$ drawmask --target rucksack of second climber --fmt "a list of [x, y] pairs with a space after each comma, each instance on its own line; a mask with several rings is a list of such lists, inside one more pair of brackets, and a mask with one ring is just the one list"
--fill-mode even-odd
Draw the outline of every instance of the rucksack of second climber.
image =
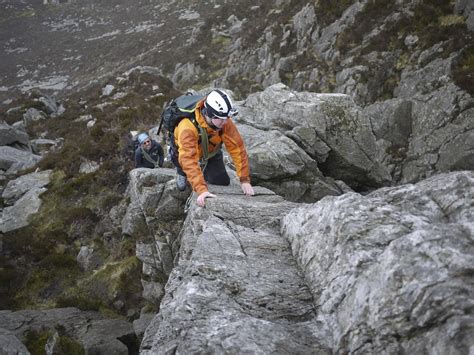
[[161, 119], [157, 134], [163, 129], [170, 138], [173, 133], [175, 128], [178, 124], [183, 118], [194, 118], [194, 111], [198, 102], [204, 98], [204, 96], [187, 93], [176, 98], [169, 102], [165, 107], [161, 115]]
[[126, 139], [125, 155], [132, 161], [134, 161], [135, 152], [136, 150], [140, 145], [138, 138], [138, 137], [141, 132], [139, 131], [130, 131], [127, 136]]

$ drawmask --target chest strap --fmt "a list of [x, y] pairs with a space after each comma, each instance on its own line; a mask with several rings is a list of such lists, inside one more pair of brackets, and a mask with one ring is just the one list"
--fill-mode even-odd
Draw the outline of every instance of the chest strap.
[[146, 160], [152, 164], [153, 164], [155, 168], [159, 167], [158, 163], [158, 159], [157, 161], [153, 160], [153, 159], [141, 146], [141, 151], [144, 158]]
[[202, 159], [206, 162], [217, 154], [220, 150], [222, 145], [222, 141], [217, 144], [215, 148], [212, 152], [209, 152], [208, 147], [209, 149], [209, 142], [208, 135], [206, 129], [198, 125], [198, 129], [200, 138], [200, 142], [203, 154], [203, 158]]

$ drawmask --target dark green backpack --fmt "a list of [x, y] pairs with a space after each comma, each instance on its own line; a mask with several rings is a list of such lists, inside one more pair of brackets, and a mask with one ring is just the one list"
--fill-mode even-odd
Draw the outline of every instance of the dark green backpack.
[[195, 116], [194, 111], [198, 102], [205, 97], [200, 95], [194, 95], [189, 93], [178, 97], [166, 105], [161, 115], [161, 119], [157, 134], [159, 134], [162, 128], [166, 131], [170, 139], [173, 137], [174, 129], [183, 118], [187, 118], [191, 120], [197, 128], [198, 124], [195, 120]]
[[174, 131], [176, 127], [182, 119], [187, 118], [194, 124], [199, 134], [199, 144], [201, 144], [203, 153], [204, 154], [203, 159], [206, 161], [219, 152], [220, 144], [212, 153], [208, 153], [208, 138], [206, 130], [201, 127], [197, 122], [195, 118], [195, 113], [194, 113], [197, 103], [205, 97], [201, 95], [194, 95], [190, 93], [187, 93], [176, 98], [166, 105], [161, 115], [161, 119], [157, 134], [158, 136], [160, 134], [162, 127], [166, 133], [167, 132], [170, 143], [174, 149], [176, 145], [174, 141]]

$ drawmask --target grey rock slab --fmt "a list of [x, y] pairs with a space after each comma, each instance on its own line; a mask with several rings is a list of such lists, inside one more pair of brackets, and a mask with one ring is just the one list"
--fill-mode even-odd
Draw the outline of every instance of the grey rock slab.
[[326, 60], [334, 60], [339, 56], [339, 52], [335, 48], [335, 44], [337, 36], [352, 24], [353, 24], [358, 14], [363, 11], [367, 0], [362, 0], [364, 1], [357, 2], [347, 8], [339, 19], [330, 25], [322, 29], [319, 36], [316, 32], [313, 36], [313, 47], [316, 52]]
[[30, 140], [30, 144], [32, 149], [35, 154], [45, 154], [43, 153], [50, 151], [48, 150], [54, 149], [58, 147], [62, 144], [63, 140], [64, 139], [57, 139], [55, 140], [40, 138], [36, 139], [34, 139]]
[[49, 184], [51, 178], [52, 170], [44, 170], [46, 171], [35, 172], [23, 175], [14, 180], [10, 180], [5, 188], [2, 193], [2, 197], [5, 203], [9, 205], [13, 204], [17, 200], [23, 195], [27, 192], [33, 189], [44, 187]]
[[27, 151], [16, 149], [12, 147], [8, 146], [0, 146], [0, 169], [7, 170], [7, 174], [13, 174], [23, 169], [27, 169], [32, 167], [42, 158], [39, 156], [31, 153]]
[[42, 204], [42, 202], [39, 195], [46, 191], [45, 187], [31, 189], [26, 193], [11, 206], [4, 208], [0, 220], [0, 231], [4, 233], [18, 229], [27, 226], [29, 217], [38, 212]]
[[255, 197], [243, 196], [238, 187], [225, 187], [211, 186], [211, 190], [218, 197], [208, 199], [204, 209], [193, 203], [180, 236], [181, 244], [178, 263], [170, 276], [159, 312], [147, 329], [141, 347], [141, 354], [162, 354], [172, 351], [178, 353], [330, 353], [320, 340], [317, 329], [310, 324], [315, 315], [310, 295], [291, 255], [288, 244], [278, 233], [281, 216], [295, 206], [266, 189], [257, 187]]
[[317, 203], [296, 208], [283, 218], [282, 232], [291, 244], [293, 252], [311, 290], [322, 326], [332, 337], [332, 349], [334, 353], [463, 353], [468, 353], [474, 346], [472, 335], [474, 320], [471, 310], [473, 305], [474, 226], [472, 217], [474, 213], [474, 171], [464, 171], [437, 175], [416, 184], [380, 189], [366, 196], [350, 193], [335, 197], [326, 197]]
[[103, 263], [102, 257], [95, 251], [93, 247], [85, 246], [81, 246], [80, 250], [76, 258], [77, 261], [81, 266], [83, 270], [88, 271], [96, 269]]
[[311, 157], [321, 163], [326, 163], [325, 174], [337, 179], [342, 180], [349, 184], [367, 184], [381, 185], [391, 181], [390, 173], [384, 166], [377, 161], [377, 153], [376, 140], [368, 117], [362, 114], [361, 108], [356, 105], [350, 96], [343, 94], [319, 94], [307, 92], [298, 92], [291, 90], [283, 84], [275, 84], [261, 92], [249, 95], [240, 108], [241, 115], [240, 122], [265, 131], [276, 129], [288, 136]]
[[155, 314], [148, 313], [140, 314], [140, 318], [133, 321], [133, 327], [136, 335], [138, 339], [142, 339], [146, 329], [149, 325], [152, 320], [155, 316]]
[[28, 355], [31, 353], [27, 349], [21, 342], [12, 332], [2, 328], [0, 328], [0, 355]]
[[407, 152], [407, 160], [403, 167], [403, 182], [415, 182], [438, 171], [445, 171], [466, 169], [473, 170], [474, 152], [472, 148], [472, 132], [474, 128], [474, 111], [472, 107], [474, 101], [470, 95], [453, 84], [449, 84], [427, 95], [420, 95], [414, 99], [412, 108], [413, 129]]
[[40, 310], [23, 310], [14, 312], [8, 311], [0, 311], [0, 323], [2, 327], [14, 333], [16, 337], [23, 341], [25, 336], [28, 331], [40, 331], [47, 329], [54, 331], [57, 327], [61, 327], [65, 335], [72, 338], [80, 343], [83, 347], [86, 353], [92, 354], [128, 354], [128, 349], [127, 345], [133, 347], [133, 343], [137, 341], [131, 324], [125, 321], [116, 319], [105, 319], [99, 312], [84, 312], [74, 308], [58, 308], [60, 309]]
[[27, 126], [31, 123], [36, 121], [46, 119], [46, 115], [45, 113], [34, 108], [29, 108], [23, 116], [23, 120], [26, 127]]
[[0, 146], [8, 145], [14, 143], [19, 143], [27, 146], [29, 144], [28, 141], [29, 138], [27, 133], [20, 129], [18, 129], [3, 122], [0, 122]]
[[249, 156], [250, 168], [252, 175], [262, 180], [266, 180], [284, 177], [290, 177], [301, 173], [306, 169], [313, 169], [316, 173], [317, 167], [315, 162], [304, 150], [297, 146], [295, 142], [278, 131], [265, 131], [259, 130], [250, 126], [239, 126], [239, 130], [245, 138], [246, 148]]

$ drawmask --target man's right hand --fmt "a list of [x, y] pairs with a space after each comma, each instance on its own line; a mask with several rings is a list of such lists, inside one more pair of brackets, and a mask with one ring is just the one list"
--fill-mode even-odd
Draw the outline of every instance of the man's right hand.
[[217, 196], [207, 191], [200, 194], [197, 199], [197, 203], [200, 207], [204, 207], [205, 205], [205, 199], [208, 198], [212, 198]]

